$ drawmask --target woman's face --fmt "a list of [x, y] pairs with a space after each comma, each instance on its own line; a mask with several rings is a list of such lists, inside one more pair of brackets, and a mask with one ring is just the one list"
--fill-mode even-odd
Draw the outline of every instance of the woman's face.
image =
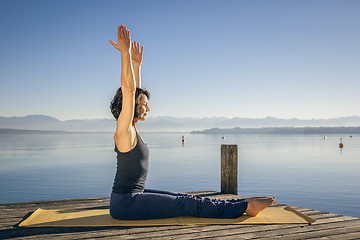
[[146, 120], [147, 116], [147, 114], [150, 110], [149, 106], [148, 105], [148, 99], [146, 95], [144, 94], [140, 94], [138, 102], [137, 111], [138, 114], [137, 119], [142, 121]]

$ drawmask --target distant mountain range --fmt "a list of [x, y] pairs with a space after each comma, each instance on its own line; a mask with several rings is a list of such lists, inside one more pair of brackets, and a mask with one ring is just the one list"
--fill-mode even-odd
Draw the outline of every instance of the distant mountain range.
[[[272, 117], [262, 118], [227, 118], [223, 117], [203, 118], [187, 118], [169, 117], [165, 116], [163, 117], [150, 117], [144, 122], [138, 124], [139, 129], [144, 132], [189, 132], [195, 130], [201, 130], [215, 128], [255, 128], [278, 127], [356, 127], [360, 126], [360, 117], [355, 116], [351, 117], [346, 117], [327, 119], [319, 119], [303, 120], [294, 118], [290, 119], [281, 119]], [[107, 132], [114, 132], [116, 125], [115, 119], [70, 120], [62, 121], [52, 117], [43, 115], [29, 115], [24, 117], [0, 117], [0, 129], [42, 130], [57, 131]]]

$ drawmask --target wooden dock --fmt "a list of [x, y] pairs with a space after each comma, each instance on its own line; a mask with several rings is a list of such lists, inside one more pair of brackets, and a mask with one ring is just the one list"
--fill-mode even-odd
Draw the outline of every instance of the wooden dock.
[[[41, 228], [21, 228], [17, 225], [38, 208], [51, 209], [78, 208], [78, 209], [94, 207], [103, 208], [108, 208], [109, 204], [109, 197], [103, 197], [101, 198], [73, 199], [65, 200], [34, 202], [6, 204], [0, 204], [1, 214], [0, 239], [95, 239], [99, 238], [104, 239], [360, 239], [360, 219], [352, 217], [309, 209], [299, 207], [295, 207], [295, 209], [316, 219], [317, 221], [311, 225], [301, 224], [265, 225], [205, 225], [183, 226], [162, 226], [140, 227], [63, 227]], [[209, 191], [202, 191], [198, 192], [187, 192], [189, 193], [214, 198], [224, 199], [241, 198], [240, 196]], [[276, 205], [285, 205], [277, 203]]]

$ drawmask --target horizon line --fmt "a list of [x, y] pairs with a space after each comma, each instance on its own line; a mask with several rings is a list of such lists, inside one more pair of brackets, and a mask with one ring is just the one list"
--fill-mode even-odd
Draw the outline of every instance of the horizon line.
[[[299, 120], [303, 120], [307, 121], [314, 120], [327, 120], [343, 118], [351, 118], [355, 117], [360, 118], [360, 116], [355, 115], [351, 116], [343, 116], [327, 118], [317, 118], [303, 119], [295, 117], [287, 118], [281, 118], [272, 116], [262, 117], [264, 118], [258, 117], [237, 117], [239, 116], [233, 117], [220, 116], [204, 117], [195, 117], [189, 116], [181, 117], [165, 115], [160, 115], [162, 116], [150, 116], [147, 118], [173, 118], [184, 119], [188, 118], [197, 119], [204, 119], [219, 118], [234, 119], [238, 118], [241, 119], [264, 119], [271, 118], [285, 120], [295, 120], [293, 119]], [[29, 115], [21, 116], [0, 116], [0, 117], [5, 118], [22, 118], [34, 116], [41, 116], [46, 117], [53, 118], [59, 121], [84, 121], [88, 120], [92, 121], [97, 120], [116, 120], [112, 118], [93, 118], [73, 119], [61, 120], [55, 117], [49, 115], [41, 114], [27, 114]]]

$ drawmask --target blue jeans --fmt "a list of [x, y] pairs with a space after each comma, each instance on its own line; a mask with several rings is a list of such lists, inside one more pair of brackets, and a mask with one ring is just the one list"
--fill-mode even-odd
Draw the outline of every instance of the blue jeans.
[[181, 216], [190, 216], [206, 218], [236, 218], [242, 215], [246, 211], [248, 203], [245, 199], [235, 199], [229, 200], [211, 199], [193, 195], [156, 190], [146, 189], [140, 193], [119, 194], [114, 192], [111, 194], [110, 209], [110, 213], [113, 218], [121, 220], [135, 220], [154, 219], [167, 218]]

